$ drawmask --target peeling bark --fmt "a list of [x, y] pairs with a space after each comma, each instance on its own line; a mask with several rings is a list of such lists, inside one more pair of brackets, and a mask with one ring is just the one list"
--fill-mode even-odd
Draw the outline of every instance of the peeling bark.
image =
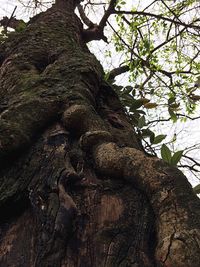
[[0, 160], [1, 164], [0, 177], [1, 181], [0, 192], [1, 227], [0, 266], [68, 267], [83, 266], [92, 267], [141, 266], [148, 267], [155, 266], [200, 267], [199, 253], [200, 249], [200, 201], [194, 194], [184, 175], [178, 169], [170, 167], [159, 159], [145, 154], [116, 94], [110, 86], [103, 81], [103, 70], [100, 64], [87, 48], [84, 41], [82, 24], [73, 11], [78, 2], [74, 0], [64, 1], [57, 1], [53, 7], [31, 19], [23, 33], [14, 33], [1, 45], [0, 100]]

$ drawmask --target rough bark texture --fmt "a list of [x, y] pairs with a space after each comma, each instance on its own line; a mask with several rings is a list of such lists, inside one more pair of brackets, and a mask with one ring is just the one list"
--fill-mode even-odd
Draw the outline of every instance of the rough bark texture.
[[1, 71], [0, 76], [0, 177], [1, 181], [0, 190], [1, 231], [0, 252], [0, 266], [71, 267], [117, 267], [154, 267], [200, 267], [200, 201], [194, 194], [191, 187], [182, 173], [175, 168], [170, 167], [157, 158], [150, 157], [144, 153], [129, 122], [117, 96], [111, 87], [103, 81], [103, 70], [96, 58], [89, 52], [84, 42], [82, 24], [73, 12], [78, 0], [58, 1], [55, 6], [33, 18], [22, 33], [13, 33], [0, 48]]

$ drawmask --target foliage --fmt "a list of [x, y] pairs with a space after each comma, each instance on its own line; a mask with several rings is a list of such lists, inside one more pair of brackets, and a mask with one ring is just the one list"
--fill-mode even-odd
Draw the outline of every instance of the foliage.
[[193, 189], [196, 194], [200, 194], [200, 184], [198, 184], [198, 185], [193, 188], [195, 189]]
[[[198, 2], [189, 0], [191, 1], [160, 1], [154, 1], [147, 7], [142, 9], [132, 5], [131, 10], [128, 14], [120, 10], [126, 10], [126, 1], [118, 1], [117, 8], [120, 12], [117, 16], [116, 19], [118, 25], [117, 30], [114, 34], [113, 39], [115, 46], [117, 52], [123, 52], [126, 64], [128, 64], [130, 69], [129, 81], [133, 84], [136, 89], [136, 96], [149, 99], [152, 101], [145, 106], [151, 108], [159, 106], [166, 110], [173, 121], [178, 119], [178, 112], [180, 109], [183, 113], [192, 114], [194, 111], [200, 98], [198, 90], [199, 86], [197, 82], [199, 79], [200, 68], [199, 59], [199, 50], [198, 46], [200, 25], [197, 17], [196, 10]], [[156, 105], [150, 103], [155, 101]], [[156, 15], [154, 10], [157, 10]], [[179, 21], [184, 22], [179, 24]]]
[[173, 157], [170, 150], [167, 145], [163, 144], [161, 148], [161, 153], [162, 159], [166, 162], [171, 165], [177, 165], [177, 164], [180, 160], [182, 156], [183, 152], [182, 150], [178, 151], [173, 154]]
[[[127, 106], [127, 111], [142, 140], [144, 145], [150, 154], [161, 153], [161, 157], [167, 162], [172, 165], [177, 165], [182, 160], [180, 166], [187, 167], [196, 175], [198, 175], [200, 165], [197, 161], [193, 162], [181, 156], [188, 153], [189, 149], [181, 150], [173, 152], [176, 146], [177, 136], [168, 141], [169, 147], [161, 142], [166, 139], [166, 134], [162, 133], [162, 126], [159, 126], [159, 134], [155, 137], [155, 131], [157, 132], [158, 127], [154, 128], [156, 124], [169, 121], [175, 123], [180, 121], [184, 123], [188, 119], [199, 119], [199, 116], [195, 117], [195, 113], [199, 104], [200, 98], [200, 66], [199, 61], [200, 57], [199, 40], [200, 27], [199, 12], [199, 2], [194, 0], [178, 1], [148, 1], [144, 3], [141, 1], [135, 1], [131, 6], [127, 1], [119, 0], [116, 7], [116, 25], [112, 26], [113, 34], [112, 40], [116, 50], [121, 56], [121, 65], [125, 64], [129, 66], [129, 86], [117, 87], [120, 96], [123, 102]], [[197, 166], [195, 170], [191, 168], [191, 164]]]

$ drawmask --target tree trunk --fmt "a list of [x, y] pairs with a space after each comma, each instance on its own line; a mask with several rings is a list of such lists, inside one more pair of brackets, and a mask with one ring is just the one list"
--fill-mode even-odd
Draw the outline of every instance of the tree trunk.
[[1, 180], [0, 193], [1, 228], [0, 257], [0, 266], [8, 267], [60, 267], [123, 267], [200, 267], [200, 202], [193, 192], [191, 187], [182, 173], [158, 159], [145, 154], [117, 96], [110, 85], [103, 81], [103, 70], [100, 64], [87, 48], [84, 39], [82, 24], [74, 13], [74, 8], [79, 2], [75, 0], [59, 0], [53, 7], [31, 19], [25, 30], [20, 33], [11, 33], [8, 39], [0, 47], [1, 72], [0, 77], [0, 176]]

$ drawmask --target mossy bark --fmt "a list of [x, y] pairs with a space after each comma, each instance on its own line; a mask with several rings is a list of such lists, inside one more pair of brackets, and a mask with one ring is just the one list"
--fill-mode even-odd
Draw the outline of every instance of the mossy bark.
[[175, 168], [171, 168], [158, 159], [145, 154], [115, 92], [103, 79], [103, 70], [99, 62], [88, 50], [84, 41], [82, 24], [74, 13], [74, 8], [78, 1], [72, 0], [59, 1], [53, 7], [31, 19], [25, 30], [20, 33], [14, 33], [1, 45], [0, 102], [0, 182], [1, 239], [0, 244], [0, 266], [71, 267], [79, 266], [92, 267], [114, 267], [118, 266], [147, 267], [155, 266], [172, 267], [200, 267], [199, 253], [200, 235], [200, 203], [183, 174]]

